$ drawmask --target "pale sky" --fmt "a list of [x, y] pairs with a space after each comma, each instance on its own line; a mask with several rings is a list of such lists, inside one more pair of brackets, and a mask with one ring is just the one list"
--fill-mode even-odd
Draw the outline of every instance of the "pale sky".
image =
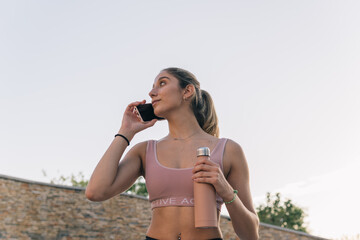
[[[194, 73], [204, 89], [212, 95], [219, 119], [221, 137], [233, 139], [242, 146], [249, 164], [253, 199], [256, 204], [264, 202], [266, 192], [280, 192], [308, 211], [307, 221], [312, 234], [319, 236], [333, 238], [360, 233], [358, 217], [360, 213], [359, 173], [360, 167], [360, 67], [360, 1], [287, 1], [205, 1], [0, 1], [0, 105], [1, 109], [0, 140], [0, 174], [45, 182], [49, 180], [43, 176], [42, 169], [51, 177], [81, 172], [88, 178], [120, 127], [123, 111], [130, 102], [143, 99], [150, 100], [148, 95], [155, 77], [161, 69], [174, 66], [184, 68]], [[167, 122], [158, 122], [154, 127], [136, 135], [131, 144], [150, 139], [158, 139], [167, 134]]]

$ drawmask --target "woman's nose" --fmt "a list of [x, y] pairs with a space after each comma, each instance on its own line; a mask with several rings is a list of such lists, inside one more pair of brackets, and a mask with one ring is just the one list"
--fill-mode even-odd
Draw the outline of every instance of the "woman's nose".
[[156, 91], [154, 87], [149, 93], [149, 95], [151, 98], [155, 96], [156, 96], [157, 92], [156, 94]]

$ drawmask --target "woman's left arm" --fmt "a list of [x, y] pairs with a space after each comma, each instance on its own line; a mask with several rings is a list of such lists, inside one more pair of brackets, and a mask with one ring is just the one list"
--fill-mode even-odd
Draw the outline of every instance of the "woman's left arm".
[[[227, 172], [227, 176], [225, 177], [218, 164], [211, 161], [205, 160], [196, 164], [193, 171], [194, 175], [193, 176], [194, 181], [208, 183], [212, 184], [219, 196], [223, 198], [224, 202], [233, 202], [226, 204], [227, 209], [229, 213], [235, 233], [242, 239], [251, 240], [255, 240], [259, 239], [259, 220], [253, 205], [250, 189], [249, 178], [249, 171], [246, 159], [241, 146], [230, 140], [227, 142], [223, 159], [223, 163], [224, 171]], [[234, 195], [234, 190], [238, 191], [237, 195]]]

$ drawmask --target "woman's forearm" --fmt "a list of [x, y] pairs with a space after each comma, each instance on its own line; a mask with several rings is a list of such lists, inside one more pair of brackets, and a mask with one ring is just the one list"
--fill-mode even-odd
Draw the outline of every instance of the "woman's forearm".
[[238, 237], [245, 240], [255, 240], [259, 239], [259, 221], [258, 216], [254, 213], [248, 210], [242, 202], [239, 197], [236, 197], [234, 201], [233, 202], [226, 205], [228, 212], [229, 212], [232, 223], [234, 230]]
[[114, 181], [116, 177], [119, 163], [122, 156], [128, 144], [124, 138], [120, 137], [116, 137], [112, 142], [97, 165], [91, 177], [87, 186], [85, 194], [91, 200], [101, 200], [105, 190], [110, 188]]

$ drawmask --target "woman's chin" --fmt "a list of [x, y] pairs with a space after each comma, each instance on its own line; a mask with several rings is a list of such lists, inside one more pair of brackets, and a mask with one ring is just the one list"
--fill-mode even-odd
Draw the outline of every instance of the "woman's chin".
[[158, 117], [165, 118], [163, 113], [160, 111], [158, 111], [154, 110], [154, 114]]
[[156, 116], [162, 118], [166, 119], [166, 117], [164, 115], [158, 114], [155, 113]]

